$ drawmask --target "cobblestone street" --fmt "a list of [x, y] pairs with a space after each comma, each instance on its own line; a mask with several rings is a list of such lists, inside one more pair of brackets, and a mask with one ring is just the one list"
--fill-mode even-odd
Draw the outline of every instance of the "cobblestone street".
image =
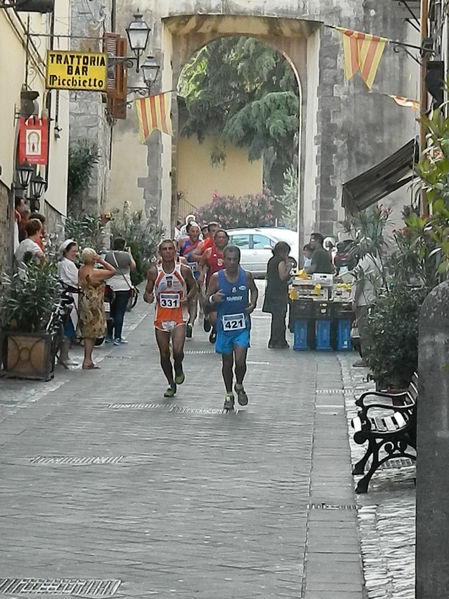
[[[412, 598], [413, 552], [413, 474], [394, 482], [389, 471], [378, 476], [368, 494], [355, 499], [345, 407], [363, 375], [349, 368], [355, 355], [266, 350], [269, 320], [260, 310], [255, 311], [246, 385], [250, 401], [247, 408], [224, 415], [221, 364], [201, 327], [195, 327], [193, 340], [186, 342], [186, 381], [173, 401], [162, 398], [165, 386], [155, 346], [151, 310], [141, 302], [127, 318], [127, 347], [102, 346], [94, 351], [102, 370], [89, 372], [58, 369], [52, 382], [1, 380], [0, 431], [1, 456], [0, 596], [19, 595], [21, 579], [43, 579], [41, 593], [68, 594], [68, 587], [56, 587], [64, 579], [77, 579], [77, 595], [131, 597], [268, 598], [337, 599]], [[402, 529], [394, 524], [399, 501], [406, 518], [401, 517]], [[104, 581], [97, 592], [87, 591], [91, 580]], [[367, 591], [363, 589], [362, 554]]]

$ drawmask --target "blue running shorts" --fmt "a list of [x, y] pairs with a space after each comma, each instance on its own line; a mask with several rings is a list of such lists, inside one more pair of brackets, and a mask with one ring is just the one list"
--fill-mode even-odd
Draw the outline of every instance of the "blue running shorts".
[[232, 354], [233, 350], [233, 346], [239, 346], [247, 348], [250, 347], [250, 334], [249, 329], [245, 329], [234, 333], [232, 333], [221, 331], [217, 331], [217, 335], [215, 345], [215, 349], [216, 353], [227, 355]]

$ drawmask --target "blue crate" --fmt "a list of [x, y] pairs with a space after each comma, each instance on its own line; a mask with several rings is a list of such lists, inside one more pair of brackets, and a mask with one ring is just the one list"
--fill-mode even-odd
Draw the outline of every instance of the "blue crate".
[[351, 327], [351, 320], [339, 320], [337, 326], [337, 351], [351, 351], [352, 347], [350, 335]]
[[331, 342], [331, 319], [321, 319], [316, 321], [316, 351], [332, 351]]
[[296, 320], [294, 326], [294, 342], [293, 349], [300, 351], [309, 350], [308, 341], [308, 320]]

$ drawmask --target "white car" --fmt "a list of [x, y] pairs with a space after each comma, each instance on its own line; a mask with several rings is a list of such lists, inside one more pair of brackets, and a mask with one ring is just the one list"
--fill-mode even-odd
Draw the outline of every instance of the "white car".
[[298, 232], [282, 228], [260, 228], [232, 229], [227, 231], [229, 236], [229, 244], [239, 247], [241, 254], [241, 265], [244, 269], [250, 271], [255, 277], [265, 276], [267, 267], [268, 260], [272, 257], [272, 250], [278, 241], [285, 241], [290, 245], [291, 249], [290, 256], [292, 260], [294, 269], [296, 268], [299, 254], [298, 247]]

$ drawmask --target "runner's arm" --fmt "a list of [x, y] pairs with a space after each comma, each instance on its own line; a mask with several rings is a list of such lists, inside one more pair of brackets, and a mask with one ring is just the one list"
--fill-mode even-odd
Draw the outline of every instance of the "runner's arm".
[[153, 266], [148, 270], [147, 277], [147, 281], [145, 290], [143, 298], [145, 302], [150, 303], [154, 302], [154, 285], [156, 280], [157, 272], [156, 268]]
[[182, 265], [181, 268], [181, 273], [183, 277], [186, 282], [188, 292], [185, 301], [189, 301], [194, 298], [197, 292], [197, 286], [190, 267]]
[[201, 241], [192, 253], [192, 259], [197, 262], [199, 263], [203, 254], [202, 253], [202, 243]]
[[198, 284], [201, 286], [204, 282], [204, 281], [208, 266], [208, 260], [211, 253], [211, 250], [206, 250], [201, 256], [200, 260], [199, 261], [199, 275]]
[[251, 314], [257, 306], [258, 294], [258, 290], [253, 277], [252, 273], [246, 271], [246, 278], [247, 286], [250, 292], [250, 301], [246, 309], [246, 314]]
[[211, 276], [206, 294], [206, 300], [207, 304], [214, 304], [223, 302], [224, 296], [223, 291], [219, 289], [218, 282], [218, 273], [215, 273]]

